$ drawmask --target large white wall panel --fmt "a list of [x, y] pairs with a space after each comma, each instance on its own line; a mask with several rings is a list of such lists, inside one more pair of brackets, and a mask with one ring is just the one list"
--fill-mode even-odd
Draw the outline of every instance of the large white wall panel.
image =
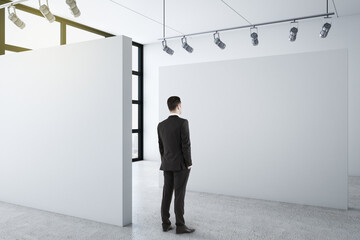
[[162, 67], [160, 69], [160, 120], [168, 117], [166, 101], [169, 96], [176, 95], [182, 97], [183, 117], [189, 119], [193, 158], [193, 168], [189, 184], [189, 190], [311, 205], [336, 208], [347, 209], [348, 147], [348, 78], [347, 49], [329, 51], [235, 60]]
[[[195, 49], [192, 54], [187, 53], [181, 46], [179, 39], [171, 40], [168, 41], [169, 46], [175, 50], [175, 54], [170, 56], [162, 51], [161, 42], [145, 45], [144, 51], [144, 159], [160, 161], [157, 145], [157, 136], [156, 127], [159, 121], [159, 99], [158, 95], [159, 87], [159, 67], [164, 66], [215, 61], [279, 55], [338, 49], [348, 49], [348, 74], [349, 127], [349, 175], [356, 176], [360, 176], [360, 67], [360, 31], [354, 31], [354, 29], [360, 28], [360, 15], [355, 15], [346, 17], [333, 18], [332, 27], [327, 38], [323, 39], [318, 36], [323, 23], [322, 19], [317, 19], [306, 21], [302, 21], [299, 25], [299, 33], [296, 42], [292, 42], [288, 41], [289, 28], [289, 23], [267, 26], [259, 28], [259, 38], [260, 44], [255, 47], [252, 46], [248, 29], [225, 32], [221, 33], [221, 38], [227, 45], [226, 50], [221, 50], [213, 43], [213, 39], [211, 34], [188, 38], [188, 42]], [[298, 67], [299, 72], [301, 69], [301, 63]]]
[[0, 81], [0, 201], [12, 203], [74, 216], [122, 226], [131, 223], [131, 39], [124, 37], [110, 38], [70, 45], [15, 54], [0, 57], [0, 70], [2, 74]]

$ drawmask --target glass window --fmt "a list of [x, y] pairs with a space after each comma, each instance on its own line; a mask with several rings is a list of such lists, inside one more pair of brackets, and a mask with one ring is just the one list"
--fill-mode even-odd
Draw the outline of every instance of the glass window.
[[134, 46], [132, 46], [132, 69], [133, 71], [137, 71], [137, 72], [139, 71], [138, 66], [138, 51], [139, 51], [138, 47]]
[[104, 36], [103, 36], [86, 31], [67, 25], [66, 28], [66, 44], [76, 43], [77, 42], [81, 42], [98, 39], [104, 38]]
[[133, 133], [132, 136], [132, 158], [138, 158], [138, 133]]
[[132, 100], [138, 100], [138, 76], [136, 75], [132, 75]]
[[56, 46], [60, 45], [60, 23], [58, 22], [49, 23], [45, 18], [34, 15], [20, 10], [16, 10], [16, 13], [21, 20], [26, 24], [25, 28], [23, 29], [18, 28], [15, 24], [8, 19], [8, 11], [6, 10], [6, 15], [5, 26], [6, 30], [5, 39], [6, 44], [17, 46], [30, 49], [36, 49], [49, 47]]
[[138, 104], [132, 104], [132, 129], [138, 129]]

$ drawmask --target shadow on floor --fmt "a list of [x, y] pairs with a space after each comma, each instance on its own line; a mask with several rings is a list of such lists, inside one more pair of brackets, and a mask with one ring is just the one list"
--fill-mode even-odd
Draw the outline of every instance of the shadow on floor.
[[349, 177], [349, 211], [350, 209], [354, 210], [355, 209], [360, 211], [360, 177]]

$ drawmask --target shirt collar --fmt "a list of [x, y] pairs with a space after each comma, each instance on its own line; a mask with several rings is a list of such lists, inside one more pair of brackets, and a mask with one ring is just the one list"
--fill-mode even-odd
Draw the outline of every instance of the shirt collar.
[[178, 113], [170, 113], [169, 116], [176, 116], [180, 117]]

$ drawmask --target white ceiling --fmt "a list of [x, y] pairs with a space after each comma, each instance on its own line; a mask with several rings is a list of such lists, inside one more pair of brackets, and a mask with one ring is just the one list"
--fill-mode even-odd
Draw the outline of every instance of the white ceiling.
[[[263, 22], [304, 16], [323, 13], [326, 13], [326, 0], [221, 0], [166, 0], [166, 36], [171, 36], [238, 26], [247, 25], [247, 21], [237, 14], [244, 16], [251, 24]], [[133, 40], [143, 44], [155, 42], [162, 37], [162, 0], [77, 0], [78, 6], [82, 14], [79, 18], [73, 18], [64, 0], [48, 0], [52, 12], [56, 15], [117, 35], [125, 35], [133, 38]], [[334, 1], [339, 17], [356, 14], [360, 14], [360, 0], [329, 0], [329, 11], [334, 12]], [[38, 9], [38, 0], [30, 0], [24, 4]], [[224, 3], [225, 1], [229, 6]]]

